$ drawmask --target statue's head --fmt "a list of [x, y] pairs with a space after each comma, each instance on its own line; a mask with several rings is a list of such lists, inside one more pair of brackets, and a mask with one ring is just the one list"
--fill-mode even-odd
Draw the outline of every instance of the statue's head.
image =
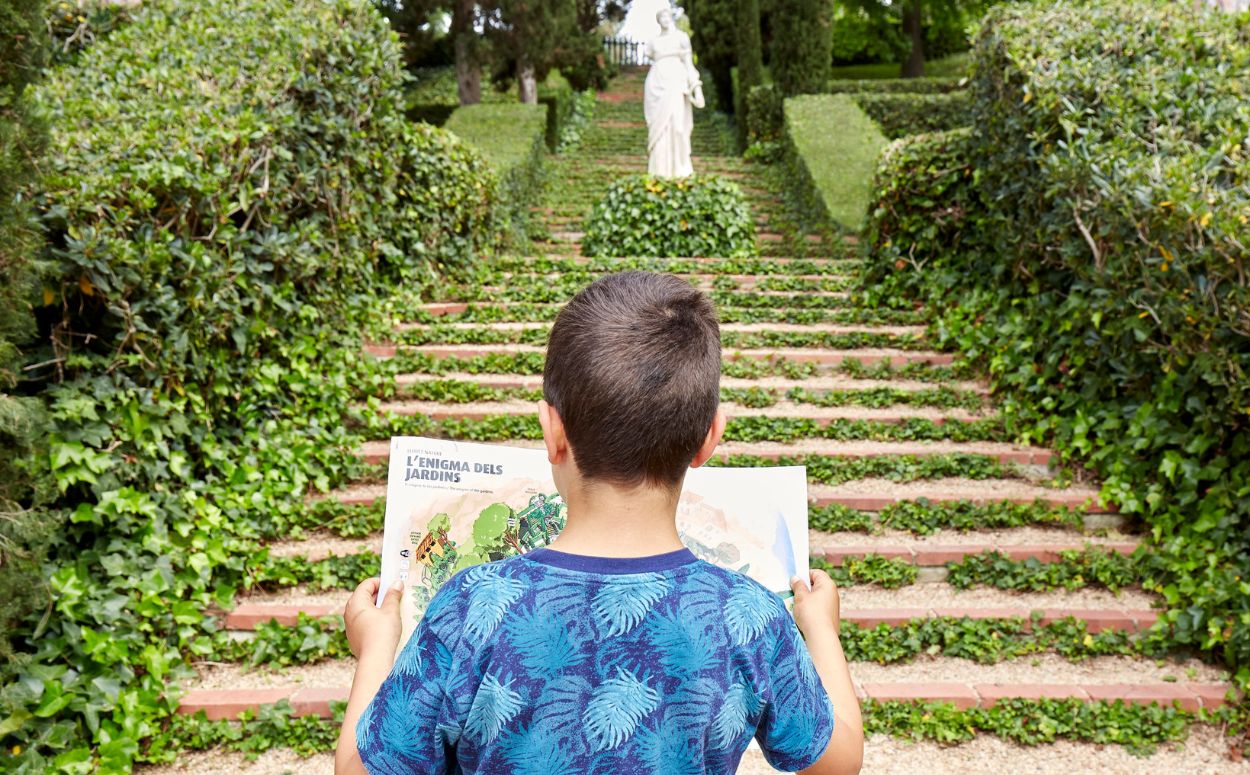
[[662, 30], [667, 30], [673, 26], [673, 14], [672, 9], [666, 6], [660, 9], [656, 14], [656, 19]]

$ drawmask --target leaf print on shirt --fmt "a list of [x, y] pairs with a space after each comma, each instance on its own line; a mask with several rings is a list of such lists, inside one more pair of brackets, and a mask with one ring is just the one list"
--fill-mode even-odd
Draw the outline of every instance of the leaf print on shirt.
[[377, 709], [382, 713], [382, 720], [378, 731], [381, 747], [388, 752], [411, 762], [426, 762], [426, 752], [421, 742], [419, 730], [414, 730], [411, 724], [413, 719], [430, 718], [435, 717], [441, 704], [441, 690], [433, 689], [421, 682], [402, 678], [394, 682], [392, 690], [383, 697], [385, 704]]
[[769, 736], [770, 747], [775, 752], [791, 757], [806, 753], [812, 748], [816, 732], [816, 714], [797, 710], [787, 711], [783, 710], [776, 714]]
[[509, 764], [509, 772], [515, 775], [579, 775], [576, 757], [568, 748], [561, 745], [559, 737], [549, 729], [541, 727], [532, 727], [528, 729], [522, 728], [514, 732], [505, 732], [499, 742], [504, 760]]
[[629, 760], [641, 764], [643, 771], [668, 775], [705, 775], [707, 768], [698, 755], [688, 736], [667, 720], [656, 730], [646, 727], [638, 730], [632, 743], [634, 755]]
[[607, 680], [593, 690], [591, 699], [583, 714], [583, 721], [587, 738], [596, 752], [609, 750], [618, 746], [629, 738], [644, 718], [656, 710], [659, 704], [659, 693], [627, 671], [618, 668], [616, 677]]
[[729, 633], [735, 645], [742, 646], [754, 641], [765, 631], [778, 612], [778, 603], [770, 592], [744, 579], [734, 585], [727, 602], [724, 617]]
[[480, 684], [474, 698], [466, 720], [465, 733], [466, 737], [479, 745], [485, 745], [494, 741], [506, 724], [516, 717], [522, 707], [522, 700], [519, 694], [511, 689], [512, 681], [502, 684], [494, 675], [486, 674]]
[[465, 617], [464, 632], [473, 642], [482, 643], [494, 633], [508, 610], [522, 595], [525, 586], [519, 580], [501, 575], [490, 565], [479, 565], [467, 571], [464, 585], [469, 591], [469, 606]]
[[592, 610], [600, 631], [606, 637], [614, 637], [622, 635], [636, 627], [646, 615], [673, 588], [671, 580], [657, 574], [647, 574], [647, 580], [605, 584], [595, 595], [592, 604]]
[[547, 730], [557, 739], [564, 741], [566, 747], [576, 743], [579, 749], [584, 747], [580, 732], [582, 711], [587, 707], [591, 693], [591, 686], [585, 678], [579, 675], [570, 675], [556, 678], [543, 689], [536, 707], [531, 728]]
[[742, 683], [736, 683], [729, 688], [724, 703], [713, 720], [711, 731], [712, 746], [726, 752], [748, 729], [748, 719], [761, 712], [762, 704], [751, 688]]
[[715, 639], [707, 634], [705, 626], [701, 621], [689, 621], [678, 612], [672, 615], [657, 612], [646, 620], [645, 632], [654, 650], [658, 652], [660, 664], [666, 675], [678, 678], [690, 678], [719, 663], [720, 659]]
[[504, 625], [508, 641], [520, 656], [520, 663], [529, 674], [546, 679], [552, 678], [566, 669], [575, 669], [590, 656], [578, 650], [581, 646], [570, 632], [566, 620], [550, 616], [543, 610], [537, 609], [523, 612], [514, 616]]

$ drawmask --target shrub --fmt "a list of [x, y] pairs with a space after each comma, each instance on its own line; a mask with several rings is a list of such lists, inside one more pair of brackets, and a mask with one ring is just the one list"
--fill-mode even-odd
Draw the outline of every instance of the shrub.
[[828, 81], [832, 62], [832, 41], [831, 32], [832, 0], [775, 0], [770, 18], [773, 23], [771, 54], [772, 78], [785, 96], [823, 92]]
[[18, 621], [47, 600], [47, 586], [40, 567], [54, 524], [33, 510], [43, 500], [42, 481], [31, 481], [35, 472], [29, 462], [43, 450], [46, 433], [40, 403], [22, 394], [24, 353], [36, 333], [32, 305], [39, 295], [37, 275], [29, 257], [38, 250], [38, 234], [27, 203], [18, 193], [33, 176], [32, 159], [42, 152], [47, 129], [37, 118], [25, 93], [45, 61], [47, 42], [41, 3], [0, 0], [0, 634], [0, 686], [9, 683], [13, 669], [10, 639]]
[[767, 84], [751, 88], [747, 96], [747, 129], [749, 141], [753, 143], [774, 143], [781, 139], [784, 123], [784, 97], [775, 85]]
[[739, 186], [717, 176], [703, 175], [677, 179], [636, 176], [617, 180], [595, 205], [586, 225], [583, 250], [587, 256], [728, 257], [755, 256], [754, 223], [748, 206]]
[[497, 218], [505, 225], [513, 242], [520, 244], [527, 239], [530, 227], [530, 212], [541, 196], [546, 152], [547, 106], [509, 103], [464, 106], [456, 110], [446, 124], [447, 129], [480, 150], [498, 175], [501, 182]]
[[971, 130], [961, 129], [933, 134], [909, 136], [893, 142], [883, 150], [872, 185], [872, 195], [862, 239], [871, 257], [863, 282], [880, 299], [921, 296], [935, 302], [949, 301], [947, 294], [961, 287], [966, 271], [995, 272], [996, 259], [987, 249], [977, 219], [983, 218], [988, 204], [982, 200], [973, 170]]
[[851, 231], [859, 228], [867, 211], [870, 181], [878, 156], [886, 141], [869, 117], [847, 95], [810, 95], [786, 99], [784, 106], [785, 138], [785, 159], [791, 183], [789, 189], [799, 197], [798, 207], [802, 220], [811, 228], [821, 229], [832, 223]]
[[890, 93], [861, 93], [855, 95], [855, 102], [878, 124], [886, 138], [895, 139], [905, 136], [953, 129], [970, 123], [970, 99], [965, 92], [932, 94]]
[[[941, 330], [970, 356], [986, 362], [1009, 415], [1026, 441], [1050, 439], [1104, 477], [1104, 494], [1124, 512], [1139, 514], [1150, 527], [1154, 545], [1148, 587], [1161, 593], [1168, 608], [1157, 628], [1176, 645], [1210, 650], [1228, 662], [1243, 688], [1250, 682], [1250, 596], [1243, 572], [1250, 566], [1250, 411], [1250, 284], [1245, 236], [1250, 217], [1250, 165], [1244, 140], [1250, 133], [1250, 37], [1235, 15], [1202, 14], [1164, 2], [1096, 3], [1077, 5], [1010, 5], [995, 10], [979, 35], [973, 58], [973, 120], [978, 129], [963, 148], [932, 146], [939, 155], [914, 161], [913, 169], [940, 169], [955, 156], [976, 168], [975, 192], [931, 174], [910, 192], [879, 193], [876, 246], [924, 233], [917, 224], [952, 201], [968, 204], [960, 226], [977, 250], [936, 235], [916, 246], [919, 259], [948, 270], [923, 274], [923, 293], [952, 301]], [[889, 275], [897, 253], [875, 251], [873, 276]], [[886, 188], [903, 175], [901, 167], [879, 179]]]
[[964, 88], [964, 79], [929, 77], [901, 79], [830, 80], [824, 91], [831, 93], [897, 93], [938, 94], [958, 91]]
[[51, 589], [46, 609], [6, 630], [29, 662], [19, 679], [0, 686], [0, 744], [6, 752], [5, 768], [20, 772], [129, 772], [136, 758], [159, 759], [168, 752], [161, 721], [173, 712], [189, 657], [212, 647], [206, 611], [229, 606], [249, 567], [267, 561], [255, 539], [280, 535], [304, 510], [307, 491], [335, 486], [352, 474], [355, 437], [342, 423], [356, 397], [349, 386], [374, 377], [348, 322], [376, 310], [378, 294], [437, 263], [464, 263], [480, 234], [490, 238], [493, 182], [477, 155], [439, 130], [410, 127], [401, 114], [399, 43], [372, 7], [360, 0], [151, 0], [122, 26], [53, 73], [38, 93], [54, 132], [35, 197], [47, 238], [44, 304], [38, 314], [54, 351], [39, 359], [50, 429], [40, 434], [48, 449], [36, 459], [55, 482], [57, 500], [37, 517], [55, 525], [55, 543], [42, 571]]

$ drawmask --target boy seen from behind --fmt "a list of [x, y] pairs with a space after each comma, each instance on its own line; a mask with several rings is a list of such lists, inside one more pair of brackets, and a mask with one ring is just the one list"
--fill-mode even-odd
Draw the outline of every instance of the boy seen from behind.
[[375, 609], [378, 580], [363, 582], [346, 606], [347, 635], [359, 662], [336, 755], [336, 773], [511, 773], [541, 775], [597, 773], [733, 773], [753, 736], [769, 763], [780, 769], [821, 775], [859, 772], [863, 747], [862, 720], [838, 636], [838, 593], [827, 573], [812, 570], [810, 581], [794, 579], [794, 618], [778, 597], [748, 577], [699, 560], [681, 544], [676, 527], [678, 499], [686, 471], [710, 459], [726, 425], [719, 403], [720, 337], [714, 310], [706, 296], [672, 275], [628, 272], [606, 276], [584, 289], [561, 311], [550, 333], [539, 417], [557, 488], [569, 509], [565, 529], [549, 547], [459, 572], [436, 593], [411, 639], [394, 660], [400, 629], [397, 588]]

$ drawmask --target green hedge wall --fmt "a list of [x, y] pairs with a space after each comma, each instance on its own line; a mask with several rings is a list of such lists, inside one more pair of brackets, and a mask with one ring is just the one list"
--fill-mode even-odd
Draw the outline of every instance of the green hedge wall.
[[[1153, 546], [1150, 586], [1168, 605], [1158, 627], [1178, 645], [1209, 650], [1229, 662], [1243, 688], [1250, 682], [1250, 353], [1250, 145], [1250, 32], [1241, 16], [1195, 13], [1182, 4], [1140, 1], [1129, 3], [1010, 5], [992, 12], [973, 50], [973, 134], [932, 143], [913, 139], [886, 158], [874, 211], [872, 284], [887, 288], [897, 283], [950, 305], [942, 330], [968, 354], [988, 365], [997, 389], [1008, 400], [1004, 412], [1026, 440], [1051, 441], [1102, 475], [1106, 497], [1147, 522]], [[975, 178], [975, 192], [957, 173], [937, 174], [951, 166]], [[924, 222], [949, 211], [934, 232]]]
[[789, 188], [798, 198], [797, 208], [807, 228], [819, 230], [834, 224], [846, 230], [857, 230], [863, 222], [869, 201], [871, 176], [886, 140], [871, 119], [846, 95], [807, 95], [786, 99], [784, 105], [784, 162], [790, 182]]
[[498, 216], [506, 225], [514, 243], [521, 244], [529, 237], [531, 208], [540, 201], [544, 179], [548, 112], [547, 105], [503, 104], [480, 104], [457, 108], [444, 127], [479, 150], [495, 170], [501, 181]]
[[835, 79], [828, 81], [825, 91], [829, 93], [902, 93], [929, 94], [948, 93], [961, 90], [965, 85], [963, 79], [938, 77], [923, 77], [906, 79], [865, 79], [861, 80]]
[[41, 3], [0, 0], [0, 687], [9, 682], [17, 666], [12, 660], [10, 637], [21, 618], [47, 601], [47, 587], [39, 568], [53, 526], [32, 509], [43, 502], [42, 478], [35, 478], [29, 462], [44, 449], [45, 426], [40, 402], [24, 394], [22, 367], [36, 331], [32, 307], [39, 295], [37, 268], [31, 259], [39, 248], [39, 236], [27, 201], [18, 195], [33, 176], [32, 160], [42, 153], [47, 129], [34, 113], [27, 92], [46, 59], [48, 45]]
[[38, 329], [48, 351], [26, 386], [47, 404], [46, 454], [37, 457], [57, 499], [35, 513], [55, 539], [37, 578], [48, 581], [38, 610], [5, 630], [23, 659], [20, 678], [0, 685], [0, 769], [17, 772], [129, 772], [136, 760], [165, 761], [180, 742], [166, 728], [191, 659], [214, 654], [212, 610], [231, 607], [233, 595], [270, 562], [259, 541], [286, 535], [309, 510], [306, 495], [340, 485], [357, 472], [359, 433], [347, 425], [360, 386], [378, 378], [375, 366], [359, 357], [362, 327], [388, 318], [395, 284], [418, 285], [438, 267], [461, 267], [496, 240], [496, 180], [479, 154], [441, 130], [411, 125], [403, 116], [398, 39], [365, 0], [149, 0], [123, 25], [54, 70], [37, 92], [53, 133], [31, 190], [46, 240]]
[[910, 135], [941, 131], [967, 126], [970, 122], [970, 99], [966, 92], [934, 94], [892, 93], [859, 93], [854, 95], [855, 101], [878, 125], [887, 138], [894, 139]]

